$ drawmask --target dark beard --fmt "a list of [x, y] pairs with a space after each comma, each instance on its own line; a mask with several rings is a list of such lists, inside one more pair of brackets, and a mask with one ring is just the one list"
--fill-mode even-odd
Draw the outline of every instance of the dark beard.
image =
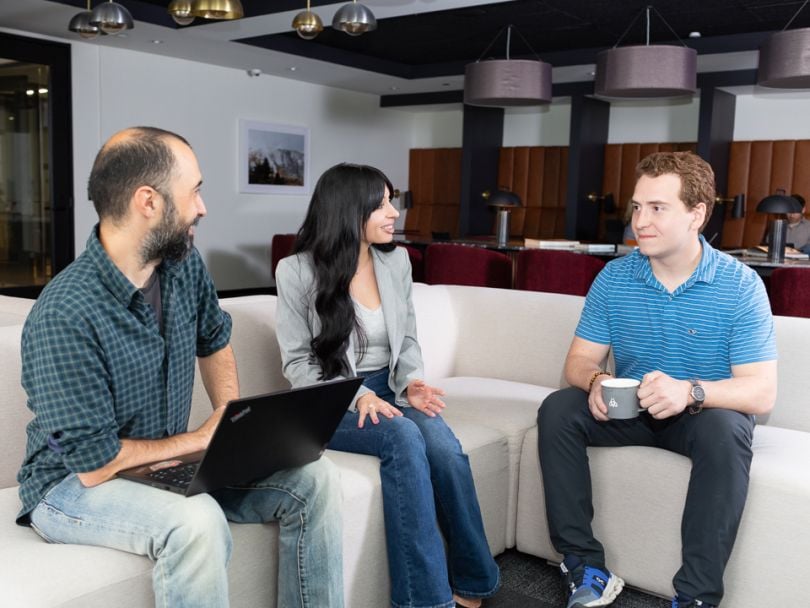
[[148, 234], [141, 248], [141, 259], [144, 264], [157, 260], [161, 260], [173, 262], [179, 262], [186, 258], [193, 246], [193, 238], [189, 233], [190, 227], [198, 225], [199, 217], [186, 226], [178, 226], [175, 206], [170, 196], [163, 195], [167, 206], [163, 219], [158, 227]]

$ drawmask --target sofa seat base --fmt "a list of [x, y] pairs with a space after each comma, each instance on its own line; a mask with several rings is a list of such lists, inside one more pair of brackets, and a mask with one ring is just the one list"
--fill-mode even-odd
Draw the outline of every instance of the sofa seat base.
[[515, 547], [519, 463], [525, 436], [528, 430], [536, 426], [537, 411], [544, 398], [556, 389], [518, 382], [497, 379], [476, 377], [450, 377], [438, 380], [434, 383], [446, 391], [445, 401], [448, 406], [442, 414], [452, 427], [462, 421], [467, 421], [497, 429], [507, 438], [509, 455], [507, 515], [506, 548]]
[[[634, 587], [665, 597], [674, 594], [671, 580], [681, 563], [680, 525], [692, 462], [683, 456], [657, 448], [630, 446], [618, 448], [588, 448], [594, 497], [594, 534], [604, 544], [608, 566]], [[792, 572], [810, 572], [810, 511], [807, 507], [810, 502], [810, 445], [804, 432], [759, 425], [755, 428], [749, 492], [735, 547], [725, 573], [725, 595], [723, 604], [737, 608], [794, 605], [796, 588], [784, 584], [786, 567]], [[554, 551], [549, 538], [537, 448], [537, 428], [526, 434], [520, 466], [517, 523], [517, 547], [520, 551], [555, 561], [563, 558]], [[791, 556], [789, 565], [784, 563], [784, 555]]]

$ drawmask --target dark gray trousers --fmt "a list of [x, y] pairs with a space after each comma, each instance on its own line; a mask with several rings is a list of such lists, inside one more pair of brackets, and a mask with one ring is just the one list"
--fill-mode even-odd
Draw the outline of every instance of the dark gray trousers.
[[723, 594], [723, 573], [733, 546], [746, 499], [752, 453], [753, 417], [733, 411], [709, 408], [694, 416], [685, 412], [679, 416], [659, 421], [644, 413], [632, 420], [601, 422], [595, 420], [588, 409], [586, 392], [568, 387], [546, 397], [538, 413], [539, 453], [544, 483], [548, 524], [553, 545], [563, 556], [576, 555], [590, 565], [605, 568], [604, 548], [594, 537], [591, 526], [593, 511], [590, 471], [586, 448], [592, 446], [612, 447], [634, 445], [657, 447], [684, 455], [692, 459], [692, 469], [682, 521], [682, 565], [672, 581], [678, 593], [718, 606]]

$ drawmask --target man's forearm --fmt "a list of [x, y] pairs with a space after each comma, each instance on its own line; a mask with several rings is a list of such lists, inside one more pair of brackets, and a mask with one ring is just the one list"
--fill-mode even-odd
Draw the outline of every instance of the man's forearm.
[[232, 347], [229, 345], [206, 357], [199, 357], [198, 362], [203, 383], [212, 405], [215, 409], [225, 405], [230, 401], [239, 397], [239, 385], [235, 359]]
[[119, 452], [114, 459], [102, 467], [93, 471], [76, 474], [84, 487], [93, 487], [113, 478], [119, 471], [147, 463], [171, 458], [205, 449], [208, 442], [206, 435], [195, 431], [160, 439], [121, 439]]

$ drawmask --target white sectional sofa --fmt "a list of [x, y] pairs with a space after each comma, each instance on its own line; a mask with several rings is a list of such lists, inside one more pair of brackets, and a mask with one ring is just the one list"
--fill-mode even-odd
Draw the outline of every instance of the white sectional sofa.
[[[491, 551], [496, 554], [509, 547], [552, 560], [559, 560], [548, 540], [537, 455], [536, 410], [546, 395], [563, 385], [562, 364], [583, 303], [580, 297], [520, 291], [416, 284], [414, 290], [419, 335], [426, 364], [427, 380], [448, 390], [445, 417], [469, 454]], [[810, 413], [804, 355], [810, 340], [810, 320], [778, 317], [776, 327], [781, 358], [779, 403], [766, 425], [756, 427], [751, 489], [738, 540], [726, 576], [726, 606], [741, 608], [795, 604], [795, 586], [803, 573], [810, 572]], [[19, 344], [22, 320], [31, 302], [0, 298], [0, 347], [0, 404], [5, 436], [0, 445], [0, 605], [12, 608], [121, 606], [152, 606], [151, 563], [143, 558], [101, 548], [47, 544], [13, 521], [19, 507], [15, 475], [24, 454], [26, 421], [30, 418], [20, 384]], [[688, 459], [661, 451], [633, 447], [591, 450], [596, 514], [595, 528], [607, 547], [610, 565], [632, 585], [666, 596], [672, 593], [670, 580], [679, 563], [679, 522], [689, 470]], [[383, 529], [378, 463], [371, 457], [327, 451], [341, 471], [344, 506], [344, 572], [346, 604], [349, 608], [382, 608], [388, 605], [387, 565]], [[233, 343], [244, 396], [285, 387], [275, 335], [274, 296], [248, 296], [221, 301], [234, 318]], [[277, 526], [269, 525], [231, 525], [236, 543], [230, 569], [231, 605], [245, 607], [274, 606], [277, 570]], [[200, 382], [196, 386], [191, 426], [203, 420], [210, 409]]]

